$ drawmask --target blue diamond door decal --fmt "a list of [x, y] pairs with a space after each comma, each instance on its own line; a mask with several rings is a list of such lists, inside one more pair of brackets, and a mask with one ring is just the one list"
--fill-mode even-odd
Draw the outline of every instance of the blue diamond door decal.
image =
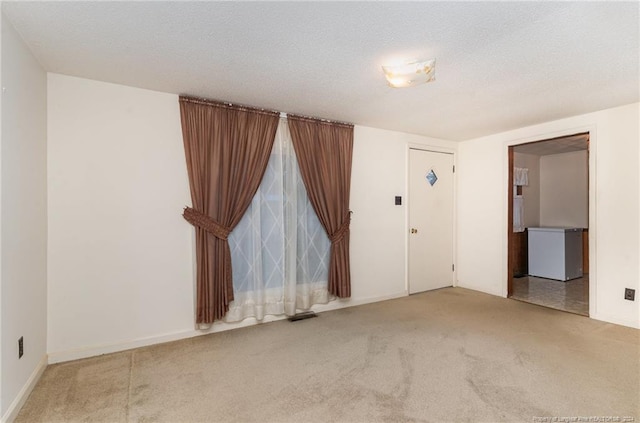
[[438, 179], [437, 176], [433, 170], [430, 170], [428, 174], [427, 173], [426, 178], [430, 185], [432, 186], [436, 183]]

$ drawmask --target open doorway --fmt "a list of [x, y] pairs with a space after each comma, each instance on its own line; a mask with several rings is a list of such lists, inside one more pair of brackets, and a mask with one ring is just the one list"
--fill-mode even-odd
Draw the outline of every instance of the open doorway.
[[509, 147], [509, 176], [510, 186], [508, 206], [508, 297], [514, 299], [587, 316], [589, 315], [589, 250], [588, 244], [589, 204], [589, 133], [581, 133], [572, 135], [517, 145]]

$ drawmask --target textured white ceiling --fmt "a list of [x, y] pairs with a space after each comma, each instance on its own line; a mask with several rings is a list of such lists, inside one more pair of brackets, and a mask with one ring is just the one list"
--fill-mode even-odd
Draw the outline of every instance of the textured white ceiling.
[[[453, 140], [464, 140], [533, 124], [639, 101], [639, 2], [193, 2], [2, 2], [2, 9], [47, 71], [173, 93], [187, 94]], [[387, 87], [380, 66], [401, 59], [437, 58], [435, 82], [413, 88], [395, 89]]]

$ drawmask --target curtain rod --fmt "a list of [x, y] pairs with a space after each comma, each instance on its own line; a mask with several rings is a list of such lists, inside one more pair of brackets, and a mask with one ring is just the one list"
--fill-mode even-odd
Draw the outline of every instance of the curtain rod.
[[296, 120], [311, 122], [323, 124], [327, 124], [346, 127], [349, 128], [353, 128], [355, 124], [345, 122], [337, 121], [306, 116], [293, 114], [289, 114], [288, 117]]
[[249, 106], [241, 105], [223, 101], [212, 100], [204, 98], [181, 95], [179, 97], [179, 101], [198, 104], [208, 105], [216, 107], [229, 108], [236, 110], [247, 111], [269, 114], [278, 114], [282, 118], [288, 118], [324, 124], [329, 124], [353, 128], [354, 124], [351, 123], [300, 115], [293, 114]]
[[248, 111], [258, 113], [262, 113], [272, 115], [277, 115], [281, 113], [277, 111], [236, 104], [229, 102], [219, 101], [196, 97], [184, 96], [180, 95], [179, 100], [181, 102], [199, 104], [231, 109], [243, 111]]

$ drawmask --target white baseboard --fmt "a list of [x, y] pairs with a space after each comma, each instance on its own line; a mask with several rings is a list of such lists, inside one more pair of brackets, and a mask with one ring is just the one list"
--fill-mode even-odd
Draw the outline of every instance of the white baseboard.
[[41, 359], [25, 384], [0, 420], [1, 423], [9, 423], [13, 422], [24, 404], [39, 380], [47, 366], [48, 358], [45, 353]]
[[142, 347], [185, 339], [249, 326], [286, 319], [286, 316], [266, 316], [261, 322], [253, 318], [248, 318], [240, 322], [233, 323], [217, 322], [205, 329], [197, 329], [181, 331], [160, 335], [94, 346], [85, 347], [71, 350], [54, 352], [48, 353], [49, 360], [49, 364], [53, 364], [103, 355]]
[[457, 283], [457, 287], [487, 294], [499, 297], [507, 298], [506, 290], [503, 294], [503, 289], [494, 286], [494, 289], [487, 289], [483, 286], [469, 285]]
[[637, 329], [640, 329], [640, 322], [623, 319], [613, 316], [607, 315], [600, 313], [596, 313], [595, 315], [589, 316], [593, 319], [609, 323], [625, 326]]
[[[209, 328], [202, 330], [195, 329], [125, 341], [64, 351], [52, 352], [48, 354], [50, 364], [64, 362], [118, 352], [136, 348], [184, 339], [214, 333], [286, 319], [286, 316], [266, 316], [261, 322], [251, 318], [235, 323], [216, 322]], [[339, 300], [333, 301], [327, 304], [322, 304], [314, 305], [311, 309], [317, 312], [322, 312], [393, 299], [406, 296], [407, 294], [404, 290], [403, 292], [381, 296], [357, 299]]]
[[65, 351], [49, 352], [49, 363], [52, 364], [92, 357], [127, 350], [140, 347], [183, 339], [198, 335], [197, 331], [182, 331], [161, 335], [119, 342], [79, 348]]
[[[57, 352], [49, 352], [47, 361], [51, 364], [86, 358], [147, 346], [189, 338], [244, 327], [281, 320], [287, 316], [266, 316], [261, 322], [251, 318], [235, 323], [217, 322], [207, 329], [203, 330], [196, 329], [176, 332], [160, 335], [102, 345]], [[316, 304], [311, 309], [318, 313], [388, 300], [404, 297], [409, 294], [405, 291], [386, 295], [355, 299], [338, 300], [325, 304]], [[598, 315], [592, 317], [594, 319], [635, 328], [640, 328], [638, 322], [631, 322], [622, 320], [609, 316]], [[479, 290], [474, 287], [460, 287], [486, 293], [492, 295], [502, 296], [495, 293]]]
[[409, 294], [405, 291], [402, 292], [381, 296], [353, 299], [346, 299], [342, 300], [340, 299], [324, 304], [317, 304], [312, 306], [311, 309], [316, 312], [323, 312], [372, 303], [405, 297]]

